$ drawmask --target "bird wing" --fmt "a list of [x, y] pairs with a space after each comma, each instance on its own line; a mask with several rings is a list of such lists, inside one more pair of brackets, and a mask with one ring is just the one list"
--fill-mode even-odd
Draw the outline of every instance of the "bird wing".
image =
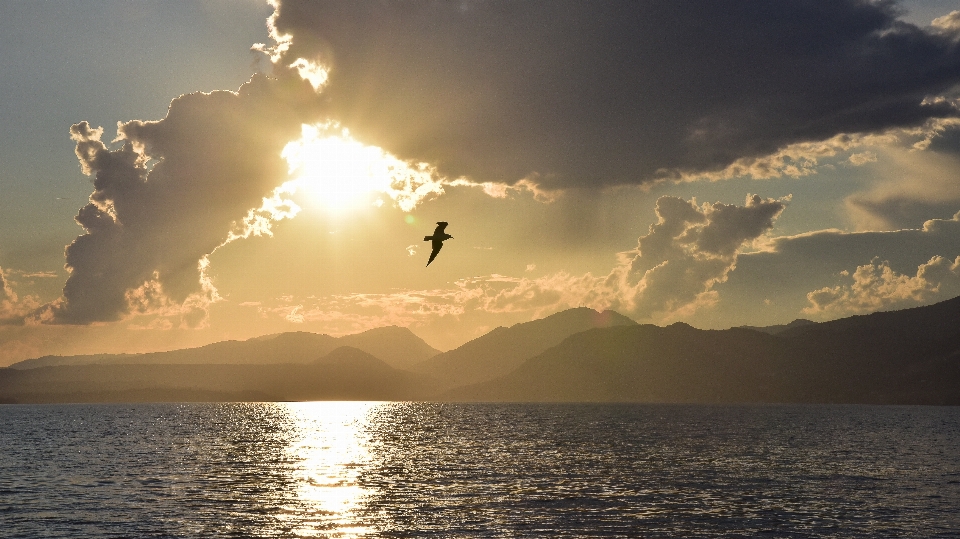
[[445, 229], [448, 224], [447, 222], [437, 222], [437, 226], [434, 232], [434, 236], [441, 235], [443, 234]]
[[443, 242], [439, 240], [433, 240], [432, 245], [432, 251], [428, 261], [427, 266], [434, 260], [441, 249], [443, 245]]

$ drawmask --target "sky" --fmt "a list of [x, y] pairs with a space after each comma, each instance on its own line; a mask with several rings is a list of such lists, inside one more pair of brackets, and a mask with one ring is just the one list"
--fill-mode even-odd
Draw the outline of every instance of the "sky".
[[[954, 1], [617, 2], [464, 0], [434, 1], [181, 0], [1, 1], [0, 10], [0, 126], [0, 366], [42, 355], [168, 350], [286, 331], [349, 334], [384, 325], [406, 326], [432, 346], [445, 351], [492, 330], [580, 306], [615, 310], [643, 324], [685, 323], [705, 329], [782, 324], [801, 317], [816, 321], [935, 303], [960, 294], [960, 11]], [[452, 237], [429, 268], [429, 236], [440, 220]]]

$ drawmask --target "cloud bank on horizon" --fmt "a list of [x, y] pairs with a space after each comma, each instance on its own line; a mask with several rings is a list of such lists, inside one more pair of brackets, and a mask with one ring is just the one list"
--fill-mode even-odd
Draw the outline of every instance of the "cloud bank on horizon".
[[[657, 196], [654, 223], [607, 273], [549, 271], [540, 276], [513, 277], [496, 274], [460, 278], [448, 289], [344, 294], [307, 304], [298, 297], [259, 312], [294, 323], [347, 321], [354, 329], [393, 323], [404, 325], [468, 312], [545, 314], [576, 305], [617, 309], [646, 322], [681, 320], [716, 306], [751, 278], [767, 284], [786, 260], [804, 290], [792, 312], [824, 317], [915, 304], [958, 289], [957, 218], [927, 220], [932, 210], [955, 214], [960, 198], [960, 10], [943, 16], [922, 28], [902, 21], [897, 3], [884, 1], [692, 3], [469, 0], [413, 2], [270, 0], [276, 11], [267, 23], [275, 43], [254, 46], [273, 63], [270, 75], [256, 74], [236, 92], [189, 93], [172, 100], [165, 119], [121, 122], [114, 142], [103, 141], [103, 130], [81, 121], [69, 129], [82, 170], [93, 178], [94, 192], [75, 218], [85, 231], [66, 248], [67, 280], [60, 298], [41, 306], [34, 298], [17, 294], [0, 272], [0, 324], [84, 325], [156, 315], [154, 329], [205, 327], [219, 294], [209, 275], [210, 255], [232, 240], [270, 233], [271, 222], [296, 215], [296, 205], [282, 195], [293, 168], [305, 169], [323, 130], [346, 128], [351, 139], [380, 150], [395, 169], [407, 165], [400, 182], [380, 188], [405, 212], [451, 188], [475, 187], [500, 200], [521, 192], [548, 204], [570, 193], [606, 192], [616, 188], [650, 189], [680, 181], [813, 175], [824, 158], [845, 155], [849, 167], [865, 168], [881, 159], [899, 164], [885, 179], [847, 197], [846, 207], [870, 228], [902, 228], [884, 237], [831, 230], [774, 239], [769, 236], [792, 199], [749, 195], [742, 204], [702, 203], [692, 196]], [[828, 266], [838, 280], [828, 286], [798, 275], [819, 256], [833, 257]], [[898, 259], [888, 254], [902, 237], [918, 239], [916, 251]], [[540, 266], [524, 261], [525, 272]]]

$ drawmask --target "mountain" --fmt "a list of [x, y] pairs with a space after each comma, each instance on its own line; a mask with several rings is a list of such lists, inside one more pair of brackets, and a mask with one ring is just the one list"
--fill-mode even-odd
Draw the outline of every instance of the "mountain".
[[760, 327], [752, 326], [739, 326], [740, 328], [753, 330], [773, 335], [781, 333], [787, 330], [808, 325], [815, 324], [815, 322], [805, 319], [796, 319], [788, 324], [784, 324]]
[[560, 312], [539, 320], [517, 324], [508, 328], [500, 327], [455, 349], [432, 357], [414, 367], [414, 371], [435, 377], [447, 388], [490, 380], [511, 372], [526, 360], [559, 343], [569, 336], [589, 329], [630, 325], [637, 325], [634, 321], [613, 311], [598, 312], [588, 308], [575, 308]]
[[440, 353], [414, 334], [409, 329], [396, 326], [389, 326], [368, 330], [361, 333], [340, 337], [337, 341], [337, 346], [350, 346], [364, 351], [384, 361], [394, 368], [410, 370], [416, 365]]
[[810, 370], [819, 370], [830, 374], [816, 380], [815, 394], [837, 394], [850, 391], [851, 386], [861, 388], [860, 398], [867, 402], [879, 395], [898, 395], [899, 402], [938, 404], [960, 404], [956, 396], [960, 389], [960, 297], [928, 306], [862, 315], [790, 329], [779, 335], [788, 345], [811, 355], [804, 360]]
[[429, 396], [437, 384], [426, 377], [393, 368], [385, 362], [357, 348], [339, 347], [309, 364], [151, 364], [75, 365], [40, 367], [31, 369], [0, 369], [0, 402], [44, 403], [48, 402], [246, 401], [361, 400], [407, 400]]
[[224, 341], [195, 348], [140, 354], [105, 354], [70, 356], [47, 356], [22, 361], [9, 366], [15, 369], [29, 369], [48, 366], [95, 364], [107, 365], [130, 364], [258, 364], [303, 363], [311, 362], [341, 346], [347, 345], [363, 350], [383, 360], [392, 367], [406, 369], [439, 353], [414, 334], [409, 329], [394, 326], [374, 329], [357, 334], [336, 338], [328, 335], [305, 332], [289, 332], [258, 337], [243, 341]]
[[653, 402], [750, 402], [771, 400], [779, 388], [778, 369], [772, 367], [770, 358], [778, 358], [783, 347], [774, 336], [745, 329], [702, 331], [681, 322], [667, 327], [644, 325], [595, 329], [571, 336], [558, 345], [525, 362], [513, 372], [498, 379], [453, 390], [446, 396], [454, 400], [528, 401], [630, 401]]
[[392, 367], [382, 360], [360, 349], [349, 346], [342, 346], [335, 349], [328, 354], [316, 360], [313, 364], [329, 369], [349, 369], [358, 372], [363, 372], [380, 374], [395, 371]]
[[700, 330], [678, 323], [665, 328], [649, 325], [595, 329], [570, 336], [560, 344], [523, 363], [516, 370], [497, 379], [449, 391], [444, 397], [454, 400], [702, 402], [784, 402], [960, 405], [960, 297], [931, 306], [859, 316], [818, 324], [802, 324], [773, 335], [741, 328], [716, 331]]
[[[454, 350], [415, 362], [432, 350], [405, 330], [387, 328], [340, 339], [308, 333], [282, 333], [241, 342], [230, 341], [192, 350], [162, 353], [196, 362], [145, 362], [143, 355], [87, 356], [117, 362], [0, 369], [0, 402], [41, 402], [283, 400], [347, 399], [380, 400], [581, 401], [686, 402], [721, 403], [778, 402], [960, 405], [960, 297], [934, 305], [854, 317], [821, 323], [792, 323], [773, 332], [753, 329], [700, 330], [679, 322], [666, 327], [639, 325], [615, 312], [571, 309], [540, 320], [497, 329]], [[363, 348], [379, 347], [380, 353], [394, 354], [392, 363]], [[403, 360], [417, 372], [395, 368]]]

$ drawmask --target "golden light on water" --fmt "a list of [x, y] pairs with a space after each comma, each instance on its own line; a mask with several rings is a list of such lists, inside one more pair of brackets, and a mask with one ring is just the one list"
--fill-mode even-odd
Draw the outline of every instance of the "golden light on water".
[[292, 531], [300, 537], [339, 537], [346, 538], [363, 537], [373, 531], [359, 524], [355, 514], [369, 492], [358, 483], [359, 470], [370, 461], [371, 456], [368, 451], [368, 417], [373, 410], [383, 404], [368, 402], [306, 402], [283, 404], [288, 410], [294, 426], [295, 438], [288, 448], [290, 460], [299, 461], [299, 466], [295, 473], [297, 505], [289, 512], [296, 515]]

